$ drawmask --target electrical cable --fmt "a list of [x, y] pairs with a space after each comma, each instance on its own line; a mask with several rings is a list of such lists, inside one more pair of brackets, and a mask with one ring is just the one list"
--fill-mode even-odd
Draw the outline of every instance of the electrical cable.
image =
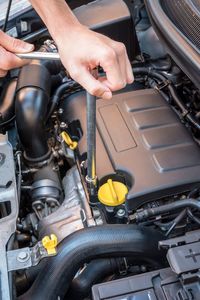
[[4, 23], [3, 28], [2, 27], [3, 32], [6, 32], [8, 21], [11, 7], [12, 3], [12, 0], [9, 0], [7, 9]]

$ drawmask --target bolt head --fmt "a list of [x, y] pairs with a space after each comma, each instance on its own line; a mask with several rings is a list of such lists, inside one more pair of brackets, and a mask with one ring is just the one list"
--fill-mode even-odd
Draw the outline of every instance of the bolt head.
[[59, 115], [63, 114], [63, 109], [61, 108], [58, 109], [58, 114], [61, 114]]
[[64, 129], [64, 128], [68, 127], [67, 126], [65, 122], [61, 122], [60, 124], [60, 128]]
[[29, 253], [24, 251], [21, 251], [18, 255], [17, 260], [21, 262], [24, 262], [28, 260], [29, 258]]
[[120, 217], [126, 216], [125, 215], [126, 213], [124, 209], [119, 209], [117, 212], [117, 216]]

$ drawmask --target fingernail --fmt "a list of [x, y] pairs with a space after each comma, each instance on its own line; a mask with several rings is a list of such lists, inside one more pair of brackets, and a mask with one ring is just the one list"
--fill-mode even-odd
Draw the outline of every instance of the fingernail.
[[23, 46], [23, 50], [27, 50], [25, 51], [30, 52], [34, 50], [34, 45], [26, 43], [24, 43]]
[[106, 100], [110, 100], [112, 97], [112, 92], [110, 91], [105, 91], [102, 96], [102, 98]]
[[128, 80], [128, 84], [130, 84], [134, 82], [134, 75], [133, 75], [129, 77]]

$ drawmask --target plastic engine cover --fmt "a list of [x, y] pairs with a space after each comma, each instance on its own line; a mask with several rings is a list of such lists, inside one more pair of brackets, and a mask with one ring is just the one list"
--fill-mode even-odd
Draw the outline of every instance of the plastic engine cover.
[[[109, 177], [115, 178], [117, 174], [125, 178], [125, 180], [129, 187], [126, 204], [128, 209], [134, 209], [146, 202], [158, 199], [189, 190], [199, 185], [200, 179], [200, 150], [192, 138], [189, 132], [181, 122], [176, 114], [157, 91], [150, 89], [146, 89], [119, 94], [115, 95], [110, 101], [97, 100], [97, 175], [101, 184]], [[73, 95], [63, 102], [65, 121], [71, 122], [75, 120], [79, 120], [83, 131], [83, 136], [79, 143], [79, 150], [82, 155], [87, 152], [86, 138], [86, 100], [85, 93], [81, 92]]]

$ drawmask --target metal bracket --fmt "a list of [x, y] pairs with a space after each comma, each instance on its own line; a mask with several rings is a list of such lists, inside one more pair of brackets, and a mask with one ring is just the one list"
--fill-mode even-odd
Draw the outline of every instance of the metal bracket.
[[44, 247], [41, 241], [34, 245], [36, 246], [30, 248], [28, 247], [10, 251], [7, 252], [7, 259], [8, 271], [14, 271], [24, 269], [35, 266], [41, 261], [41, 259], [52, 256], [54, 256], [57, 254], [48, 254], [47, 250]]

